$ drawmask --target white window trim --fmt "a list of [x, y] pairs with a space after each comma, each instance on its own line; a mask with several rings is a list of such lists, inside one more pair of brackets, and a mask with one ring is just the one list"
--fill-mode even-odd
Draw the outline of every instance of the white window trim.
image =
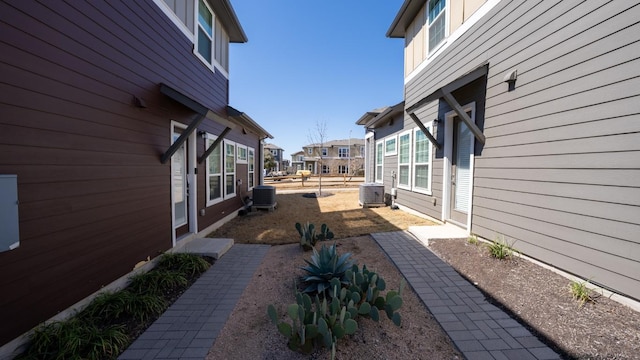
[[[223, 199], [227, 199], [232, 198], [236, 196], [237, 167], [236, 159], [237, 147], [235, 142], [228, 140], [224, 140], [224, 146], [222, 155], [223, 157]], [[233, 155], [234, 163], [234, 173], [227, 173], [227, 155], [226, 153], [227, 149], [227, 145], [232, 145], [234, 148], [234, 157]], [[227, 194], [227, 176], [233, 174], [233, 193]]]
[[[384, 183], [384, 140], [380, 140], [375, 143], [374, 156], [374, 182], [377, 183]], [[378, 165], [377, 161], [378, 157], [378, 146], [382, 147], [381, 157], [380, 155], [381, 165], [380, 178], [378, 181]]]
[[[236, 144], [236, 164], [247, 164], [248, 162], [248, 153], [247, 146], [242, 145], [240, 144]], [[244, 159], [240, 154], [240, 150], [244, 150]]]
[[[429, 147], [429, 159], [428, 163], [416, 163], [415, 158], [415, 147], [414, 145], [417, 137], [415, 133], [423, 131], [417, 127], [413, 129], [412, 150], [411, 171], [414, 176], [415, 174], [415, 166], [420, 165], [428, 164], [428, 171], [427, 175], [428, 187], [427, 189], [415, 186], [415, 182], [413, 177], [411, 180], [412, 186], [411, 188], [413, 192], [420, 193], [428, 195], [432, 195], [432, 186], [433, 156], [433, 147], [431, 142], [427, 138], [427, 142]], [[428, 131], [431, 131], [431, 125], [427, 126], [425, 125]]]
[[[338, 158], [342, 159], [346, 158], [350, 158], [350, 148], [348, 147], [339, 147], [338, 152]], [[340, 156], [342, 150], [346, 150], [347, 156]]]
[[[393, 135], [384, 139], [384, 147], [383, 152], [384, 150], [384, 156], [390, 156], [397, 155], [398, 143], [397, 136]], [[387, 143], [391, 141], [394, 141], [394, 146], [393, 150], [389, 151], [387, 151]]]
[[[224, 163], [223, 159], [224, 149], [221, 149], [220, 154], [220, 163], [221, 167], [219, 175], [220, 175], [220, 185], [221, 189], [220, 197], [212, 200], [210, 198], [210, 175], [209, 171], [210, 167], [210, 159], [213, 153], [208, 156], [206, 160], [206, 169], [205, 173], [206, 181], [206, 207], [214, 205], [223, 201], [224, 199]], [[209, 145], [207, 140], [211, 140], [215, 141], [218, 137], [212, 134], [207, 133], [205, 139], [205, 152]], [[217, 145], [224, 147], [222, 142]]]
[[321, 149], [321, 156], [328, 156], [328, 148], [324, 147], [322, 148]]
[[215, 72], [215, 40], [216, 34], [215, 30], [216, 17], [214, 12], [209, 6], [206, 1], [202, 0], [204, 5], [210, 12], [212, 16], [212, 21], [211, 52], [211, 63], [201, 55], [198, 51], [198, 36], [200, 24], [199, 21], [199, 2], [200, 0], [196, 0], [196, 4], [194, 6], [194, 32], [192, 36], [193, 48], [193, 52], [196, 57], [206, 66], [213, 72]]
[[[397, 145], [398, 149], [398, 168], [397, 172], [398, 176], [397, 184], [398, 188], [406, 189], [407, 190], [411, 190], [412, 184], [413, 183], [412, 178], [412, 164], [413, 156], [412, 152], [413, 146], [413, 130], [410, 129], [398, 134], [398, 141]], [[408, 163], [400, 163], [400, 146], [399, 142], [401, 137], [408, 134], [409, 136], [409, 159]], [[400, 165], [408, 165], [408, 184], [400, 184]]]
[[[247, 183], [248, 191], [250, 191], [254, 188], [256, 183], [255, 174], [256, 165], [255, 164], [255, 149], [251, 147], [247, 147], [247, 161], [248, 165], [247, 170], [248, 175], [247, 179]], [[251, 186], [251, 182], [250, 180], [253, 176], [253, 186]], [[251, 161], [250, 157], [253, 157], [253, 161]], [[250, 169], [253, 164], [253, 170]], [[251, 156], [250, 153], [254, 153]]]
[[[443, 51], [453, 43], [478, 22], [500, 2], [500, 0], [488, 0], [475, 11], [475, 12], [452, 33], [447, 36], [440, 47], [434, 51], [411, 72], [404, 78], [404, 84], [406, 85], [427, 68], [431, 62], [435, 60]], [[447, 23], [445, 28], [449, 29], [449, 24]], [[426, 46], [428, 46], [428, 38], [427, 41]], [[426, 10], [428, 13], [428, 6]]]
[[193, 37], [194, 35], [191, 31], [173, 11], [163, 0], [153, 0], [154, 2], [159, 8], [178, 28], [189, 40], [193, 41]]
[[426, 42], [425, 47], [428, 57], [438, 52], [439, 49], [444, 46], [449, 36], [450, 17], [449, 14], [450, 0], [445, 0], [445, 6], [441, 14], [434, 19], [434, 23], [438, 17], [443, 16], [445, 17], [445, 21], [444, 28], [445, 32], [443, 40], [435, 46], [435, 48], [431, 50], [429, 48], [429, 32], [430, 28], [429, 19], [429, 3], [437, 0], [428, 0], [425, 7], [426, 15], [426, 23], [425, 40]]

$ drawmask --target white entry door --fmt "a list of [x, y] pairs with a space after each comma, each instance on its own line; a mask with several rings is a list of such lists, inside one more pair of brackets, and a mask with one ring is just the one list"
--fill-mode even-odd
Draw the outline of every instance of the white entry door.
[[[452, 111], [446, 115], [445, 126], [445, 158], [443, 176], [444, 191], [443, 196], [443, 220], [460, 226], [470, 230], [472, 198], [473, 178], [473, 168], [475, 137], [464, 121]], [[472, 121], [475, 121], [474, 103], [462, 107]]]

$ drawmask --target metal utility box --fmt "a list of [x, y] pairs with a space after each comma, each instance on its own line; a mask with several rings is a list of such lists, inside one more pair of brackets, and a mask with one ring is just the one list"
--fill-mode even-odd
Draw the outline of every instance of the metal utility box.
[[0, 252], [11, 250], [17, 248], [19, 245], [19, 228], [18, 205], [17, 175], [0, 175]]
[[360, 206], [367, 207], [379, 207], [386, 206], [385, 202], [384, 193], [384, 185], [375, 183], [365, 183], [360, 185], [359, 190], [359, 202]]

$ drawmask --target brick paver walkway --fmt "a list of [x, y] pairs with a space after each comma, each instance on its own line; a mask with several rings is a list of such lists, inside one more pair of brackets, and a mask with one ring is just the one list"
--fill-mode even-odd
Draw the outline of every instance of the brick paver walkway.
[[372, 236], [387, 254], [404, 276], [408, 282], [454, 343], [467, 359], [512, 359], [523, 360], [560, 359], [560, 356], [534, 336], [524, 327], [499, 308], [489, 303], [481, 292], [411, 235], [405, 232], [372, 233]]
[[[395, 264], [459, 350], [468, 359], [525, 360], [560, 359], [559, 355], [540, 341], [525, 328], [503, 311], [487, 301], [482, 293], [407, 232], [372, 233], [372, 236]], [[120, 360], [141, 359], [204, 359], [248, 283], [269, 249], [267, 245], [236, 244], [204, 274], [155, 322], [120, 356]]]
[[123, 360], [134, 359], [204, 359], [244, 290], [269, 249], [268, 245], [236, 244], [206, 272], [158, 319], [118, 358]]

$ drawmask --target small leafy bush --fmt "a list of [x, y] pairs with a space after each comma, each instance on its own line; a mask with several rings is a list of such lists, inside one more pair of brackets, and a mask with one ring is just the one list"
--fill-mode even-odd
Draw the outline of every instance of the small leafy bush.
[[135, 275], [130, 278], [129, 290], [137, 294], [152, 294], [159, 295], [163, 294], [171, 289], [187, 287], [188, 281], [187, 276], [177, 271], [163, 269], [159, 269], [149, 272]]
[[337, 278], [342, 284], [348, 284], [348, 279], [346, 279], [345, 272], [352, 267], [352, 263], [349, 259], [352, 254], [348, 253], [338, 256], [335, 242], [333, 245], [327, 248], [323, 244], [319, 252], [313, 247], [313, 254], [310, 261], [305, 259], [305, 261], [308, 265], [301, 268], [308, 274], [301, 277], [301, 279], [305, 288], [303, 292], [307, 293], [324, 295], [326, 291], [330, 289], [330, 283], [333, 278]]
[[25, 352], [17, 357], [20, 359], [114, 359], [125, 350], [131, 341], [130, 336], [146, 326], [151, 320], [165, 311], [170, 301], [177, 291], [184, 290], [190, 281], [210, 267], [209, 263], [200, 256], [192, 254], [167, 254], [162, 256], [157, 266], [149, 272], [132, 276], [128, 287], [118, 292], [105, 292], [99, 295], [84, 309], [71, 318], [42, 325], [35, 329], [29, 339]]
[[160, 259], [156, 268], [160, 270], [163, 269], [177, 271], [185, 276], [192, 277], [201, 274], [210, 268], [210, 264], [202, 257], [197, 255], [186, 253], [165, 253]]
[[595, 302], [594, 298], [591, 296], [591, 292], [589, 288], [588, 289], [589, 280], [581, 282], [576, 280], [577, 281], [573, 281], [569, 284], [569, 288], [573, 298], [579, 302], [579, 308], [583, 306], [587, 302]]
[[32, 333], [27, 351], [18, 358], [21, 359], [61, 359], [97, 359], [114, 358], [123, 351], [129, 343], [129, 338], [123, 325], [112, 325], [105, 327], [100, 327], [77, 318], [72, 318], [64, 321], [52, 322], [41, 326]]
[[160, 314], [166, 309], [167, 305], [163, 298], [156, 294], [146, 293], [135, 293], [128, 290], [124, 290], [117, 292], [106, 292], [99, 295], [79, 314], [80, 317], [91, 321], [100, 321], [100, 319], [107, 319], [112, 322], [133, 318], [140, 322], [144, 322], [151, 318]]
[[313, 249], [317, 242], [322, 241], [330, 240], [334, 238], [334, 234], [331, 232], [326, 224], [322, 224], [319, 232], [316, 232], [315, 225], [308, 222], [304, 225], [296, 222], [295, 226], [300, 235], [300, 246], [306, 251]]
[[467, 242], [472, 245], [478, 245], [479, 243], [479, 241], [476, 235], [475, 234], [471, 234], [473, 235], [469, 236]]
[[501, 260], [507, 259], [511, 256], [516, 252], [513, 248], [514, 242], [510, 244], [503, 238], [498, 238], [491, 243], [487, 245], [489, 252], [491, 256]]

